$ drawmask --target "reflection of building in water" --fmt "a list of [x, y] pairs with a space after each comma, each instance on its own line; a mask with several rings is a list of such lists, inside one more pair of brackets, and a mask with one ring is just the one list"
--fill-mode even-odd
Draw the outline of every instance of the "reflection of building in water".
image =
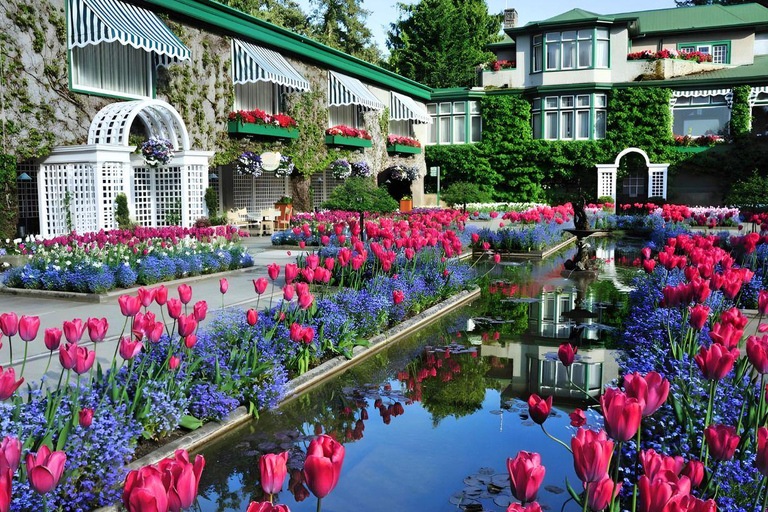
[[549, 338], [568, 338], [571, 331], [571, 321], [562, 314], [570, 311], [574, 308], [577, 294], [576, 288], [563, 289], [557, 288], [548, 292], [546, 286], [541, 295], [541, 302], [531, 303], [529, 317], [529, 333]]

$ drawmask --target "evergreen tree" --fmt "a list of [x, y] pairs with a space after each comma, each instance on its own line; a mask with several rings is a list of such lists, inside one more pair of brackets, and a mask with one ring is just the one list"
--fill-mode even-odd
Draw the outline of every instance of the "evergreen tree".
[[310, 0], [314, 7], [310, 18], [313, 25], [313, 35], [316, 40], [351, 55], [373, 63], [378, 63], [381, 59], [380, 51], [372, 41], [372, 33], [366, 22], [370, 12], [362, 8], [362, 0]]
[[301, 8], [299, 4], [293, 0], [218, 0], [222, 3], [236, 9], [268, 22], [282, 27], [302, 35], [308, 36], [312, 33], [308, 16]]
[[495, 55], [486, 49], [489, 43], [499, 40], [502, 16], [490, 14], [485, 0], [423, 0], [413, 5], [398, 3], [399, 19], [389, 26], [387, 45], [390, 51], [389, 66], [395, 72], [429, 86], [438, 87], [475, 86], [477, 66], [493, 59]]

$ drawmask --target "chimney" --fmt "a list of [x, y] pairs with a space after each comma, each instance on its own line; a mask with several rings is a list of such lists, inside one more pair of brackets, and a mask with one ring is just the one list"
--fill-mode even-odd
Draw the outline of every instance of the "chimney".
[[518, 14], [515, 8], [506, 8], [504, 11], [504, 29], [510, 29], [516, 27], [518, 22]]

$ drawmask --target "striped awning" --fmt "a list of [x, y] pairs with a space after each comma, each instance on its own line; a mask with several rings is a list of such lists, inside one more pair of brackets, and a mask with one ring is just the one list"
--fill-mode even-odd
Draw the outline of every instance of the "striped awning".
[[190, 60], [190, 51], [162, 21], [151, 11], [117, 0], [69, 0], [68, 13], [69, 48], [98, 44], [104, 42], [117, 42], [153, 53], [157, 56], [159, 65], [167, 65], [175, 61]]
[[432, 124], [432, 119], [427, 110], [410, 97], [395, 92], [391, 92], [390, 120], [396, 121], [409, 120], [419, 123], [426, 124]]
[[343, 74], [329, 71], [329, 106], [334, 106], [357, 105], [374, 110], [384, 110], [386, 107], [361, 81]]
[[246, 42], [235, 39], [232, 43], [233, 79], [235, 84], [251, 83], [261, 81], [272, 82], [299, 90], [310, 91], [310, 84], [283, 56], [272, 50]]

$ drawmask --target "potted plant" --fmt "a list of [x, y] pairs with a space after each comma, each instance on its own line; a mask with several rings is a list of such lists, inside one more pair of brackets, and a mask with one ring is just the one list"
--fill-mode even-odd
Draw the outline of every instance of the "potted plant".
[[413, 204], [412, 197], [410, 196], [403, 196], [401, 200], [400, 201], [400, 211], [403, 212], [408, 212], [412, 210], [413, 208]]
[[274, 207], [280, 211], [280, 215], [278, 219], [279, 224], [286, 223], [290, 222], [290, 218], [292, 210], [292, 198], [288, 196], [283, 196], [275, 203]]

